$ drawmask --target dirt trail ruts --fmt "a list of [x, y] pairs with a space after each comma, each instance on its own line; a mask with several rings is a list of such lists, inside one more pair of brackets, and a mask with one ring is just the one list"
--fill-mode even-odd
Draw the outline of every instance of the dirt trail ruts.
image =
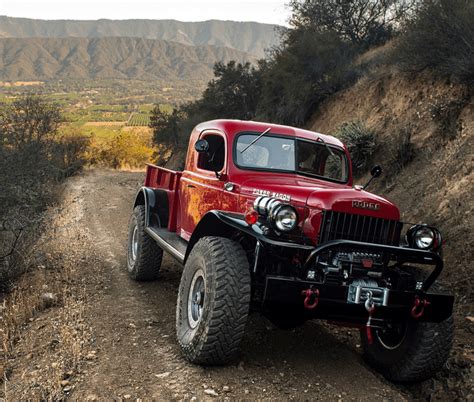
[[[73, 245], [75, 253], [86, 256], [93, 254], [95, 263], [91, 264], [88, 258], [78, 259], [76, 268], [84, 278], [80, 285], [85, 288], [86, 298], [83, 315], [92, 340], [92, 355], [84, 364], [85, 368], [70, 378], [66, 396], [78, 400], [112, 398], [171, 399], [210, 398], [209, 388], [219, 394], [218, 398], [257, 399], [267, 398], [288, 399], [353, 400], [404, 400], [409, 398], [366, 366], [357, 350], [337, 338], [324, 326], [315, 322], [308, 322], [302, 327], [292, 331], [278, 330], [258, 314], [252, 314], [249, 320], [240, 358], [235, 365], [207, 368], [191, 365], [182, 358], [175, 337], [175, 307], [181, 267], [168, 256], [164, 260], [159, 280], [151, 283], [135, 283], [127, 277], [125, 266], [125, 250], [128, 221], [134, 196], [143, 179], [144, 174], [95, 170], [71, 179], [67, 189], [69, 199], [74, 199], [76, 206], [70, 210], [76, 215], [77, 232], [85, 235]], [[358, 332], [340, 329], [348, 339], [358, 336]], [[15, 381], [15, 367], [11, 381]], [[66, 305], [56, 309], [66, 309]], [[39, 329], [37, 336], [42, 337]]]

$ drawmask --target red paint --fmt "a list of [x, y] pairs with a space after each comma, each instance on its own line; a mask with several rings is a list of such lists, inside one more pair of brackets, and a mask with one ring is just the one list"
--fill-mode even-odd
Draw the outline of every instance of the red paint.
[[[256, 197], [252, 192], [256, 189], [288, 195], [292, 198], [290, 203], [297, 208], [300, 219], [299, 225], [309, 239], [316, 239], [319, 231], [322, 210], [327, 209], [336, 211], [395, 220], [400, 220], [400, 214], [398, 208], [388, 200], [365, 191], [353, 188], [352, 169], [349, 153], [344, 145], [334, 137], [291, 127], [265, 123], [231, 120], [216, 120], [199, 124], [191, 133], [184, 172], [176, 172], [152, 165], [147, 166], [145, 186], [165, 189], [168, 194], [170, 209], [169, 230], [175, 231], [185, 239], [189, 239], [195, 227], [203, 215], [211, 210], [220, 210], [245, 213], [251, 206]], [[326, 143], [343, 148], [349, 162], [349, 178], [347, 184], [342, 184], [292, 173], [266, 172], [239, 169], [233, 162], [233, 146], [236, 135], [242, 132], [262, 132], [270, 127], [272, 135], [281, 135], [312, 140], [323, 139]], [[214, 172], [198, 168], [198, 154], [194, 148], [195, 142], [209, 135], [221, 135], [225, 145], [225, 162], [218, 179]], [[380, 204], [380, 208], [376, 210], [355, 208], [352, 201]], [[233, 188], [230, 192], [223, 187], [226, 182], [233, 183]]]

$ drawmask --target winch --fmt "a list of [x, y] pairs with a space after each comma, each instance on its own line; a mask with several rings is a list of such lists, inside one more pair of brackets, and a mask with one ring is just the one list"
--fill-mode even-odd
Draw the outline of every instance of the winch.
[[369, 279], [355, 279], [349, 286], [347, 301], [349, 303], [360, 304], [364, 304], [367, 300], [371, 299], [374, 305], [379, 306], [387, 306], [390, 292], [388, 288], [379, 287], [376, 281]]

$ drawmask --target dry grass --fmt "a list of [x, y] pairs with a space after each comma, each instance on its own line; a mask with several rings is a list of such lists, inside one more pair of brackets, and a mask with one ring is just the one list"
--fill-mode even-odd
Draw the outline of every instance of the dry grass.
[[[0, 399], [15, 400], [32, 398], [53, 400], [62, 399], [68, 393], [69, 381], [81, 368], [81, 364], [87, 357], [88, 339], [91, 338], [84, 320], [84, 312], [86, 297], [85, 287], [80, 283], [80, 272], [75, 271], [78, 255], [65, 256], [64, 249], [73, 245], [78, 237], [74, 230], [74, 220], [81, 212], [72, 207], [66, 211], [59, 208], [53, 208], [46, 213], [47, 219], [51, 224], [35, 244], [32, 261], [41, 261], [20, 278], [13, 292], [6, 296], [0, 309], [0, 375], [4, 384], [0, 392]], [[28, 365], [16, 365], [15, 376], [28, 384], [19, 387], [16, 381], [11, 379], [13, 363], [18, 356], [26, 356], [29, 361]], [[74, 205], [70, 199], [67, 204]], [[38, 337], [39, 330], [43, 336]]]

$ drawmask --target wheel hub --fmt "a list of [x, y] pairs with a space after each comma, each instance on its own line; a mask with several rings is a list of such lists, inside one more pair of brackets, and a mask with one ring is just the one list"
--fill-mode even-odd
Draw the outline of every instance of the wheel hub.
[[205, 281], [203, 269], [199, 269], [194, 275], [189, 290], [188, 301], [187, 305], [188, 315], [188, 322], [192, 329], [196, 328], [201, 318], [204, 304], [205, 292]]

